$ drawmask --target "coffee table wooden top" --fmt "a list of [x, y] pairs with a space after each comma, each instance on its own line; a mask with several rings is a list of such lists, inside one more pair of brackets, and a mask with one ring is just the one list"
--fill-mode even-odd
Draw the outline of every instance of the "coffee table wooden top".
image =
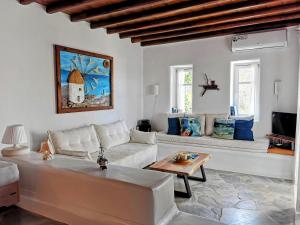
[[190, 176], [194, 174], [200, 167], [202, 165], [208, 161], [211, 157], [211, 155], [209, 154], [195, 152], [191, 152], [199, 155], [197, 158], [191, 161], [181, 162], [179, 163], [175, 162], [173, 158], [174, 158], [175, 154], [167, 157], [164, 159], [153, 164], [149, 166], [149, 169], [164, 172], [172, 173], [177, 174]]

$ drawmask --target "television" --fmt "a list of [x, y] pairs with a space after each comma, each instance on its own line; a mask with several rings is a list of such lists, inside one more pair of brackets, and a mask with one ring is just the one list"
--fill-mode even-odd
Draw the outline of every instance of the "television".
[[272, 133], [277, 135], [281, 135], [289, 137], [295, 138], [297, 114], [291, 113], [276, 112], [272, 112]]

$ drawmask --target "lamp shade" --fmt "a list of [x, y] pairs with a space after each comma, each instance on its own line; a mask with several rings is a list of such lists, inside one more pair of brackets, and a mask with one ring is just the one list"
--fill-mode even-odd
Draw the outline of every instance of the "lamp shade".
[[11, 125], [13, 126], [8, 126], [5, 131], [4, 135], [2, 139], [2, 143], [5, 144], [20, 144], [27, 143], [27, 138], [25, 130], [23, 125]]

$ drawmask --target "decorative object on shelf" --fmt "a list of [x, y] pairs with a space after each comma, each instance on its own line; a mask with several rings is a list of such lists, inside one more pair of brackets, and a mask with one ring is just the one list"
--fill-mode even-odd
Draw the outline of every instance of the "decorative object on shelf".
[[171, 112], [174, 113], [178, 113], [178, 108], [174, 107], [172, 107]]
[[140, 120], [138, 121], [136, 129], [140, 131], [149, 132], [151, 132], [151, 125], [150, 120], [146, 119], [142, 119], [144, 120]]
[[50, 160], [54, 159], [54, 149], [53, 151], [52, 146], [49, 142], [49, 140], [45, 140], [47, 141], [43, 141], [41, 144], [41, 147], [39, 151], [39, 152], [43, 154], [43, 160]]
[[108, 161], [104, 156], [104, 151], [103, 147], [100, 147], [100, 150], [99, 155], [97, 161], [97, 162], [102, 170], [108, 169], [107, 168]]
[[203, 95], [205, 94], [207, 90], [219, 90], [218, 86], [215, 82], [214, 80], [209, 80], [207, 75], [205, 72], [204, 76], [205, 75], [206, 84], [204, 85], [198, 85], [199, 87], [203, 87], [203, 91], [201, 95], [201, 96], [205, 96]]
[[57, 113], [65, 113], [98, 110], [105, 110], [113, 108], [113, 57], [74, 49], [60, 46], [55, 46], [56, 64], [57, 103]]
[[235, 106], [230, 106], [230, 116], [236, 116], [237, 114], [237, 107]]
[[17, 125], [8, 126], [5, 131], [4, 135], [2, 139], [2, 144], [11, 144], [14, 146], [3, 148], [1, 152], [3, 156], [13, 156], [26, 154], [30, 152], [28, 146], [22, 145], [20, 144], [24, 144], [28, 143], [26, 133], [23, 125], [19, 124]]

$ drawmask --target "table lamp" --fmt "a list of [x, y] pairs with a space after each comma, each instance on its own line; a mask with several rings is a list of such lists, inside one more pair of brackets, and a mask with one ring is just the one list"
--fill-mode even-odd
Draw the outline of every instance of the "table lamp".
[[23, 125], [11, 125], [13, 126], [8, 126], [5, 131], [4, 135], [2, 139], [2, 144], [6, 144], [14, 146], [4, 148], [1, 152], [3, 156], [12, 156], [21, 155], [29, 153], [29, 149], [28, 146], [20, 145], [27, 143], [27, 138], [25, 130]]

